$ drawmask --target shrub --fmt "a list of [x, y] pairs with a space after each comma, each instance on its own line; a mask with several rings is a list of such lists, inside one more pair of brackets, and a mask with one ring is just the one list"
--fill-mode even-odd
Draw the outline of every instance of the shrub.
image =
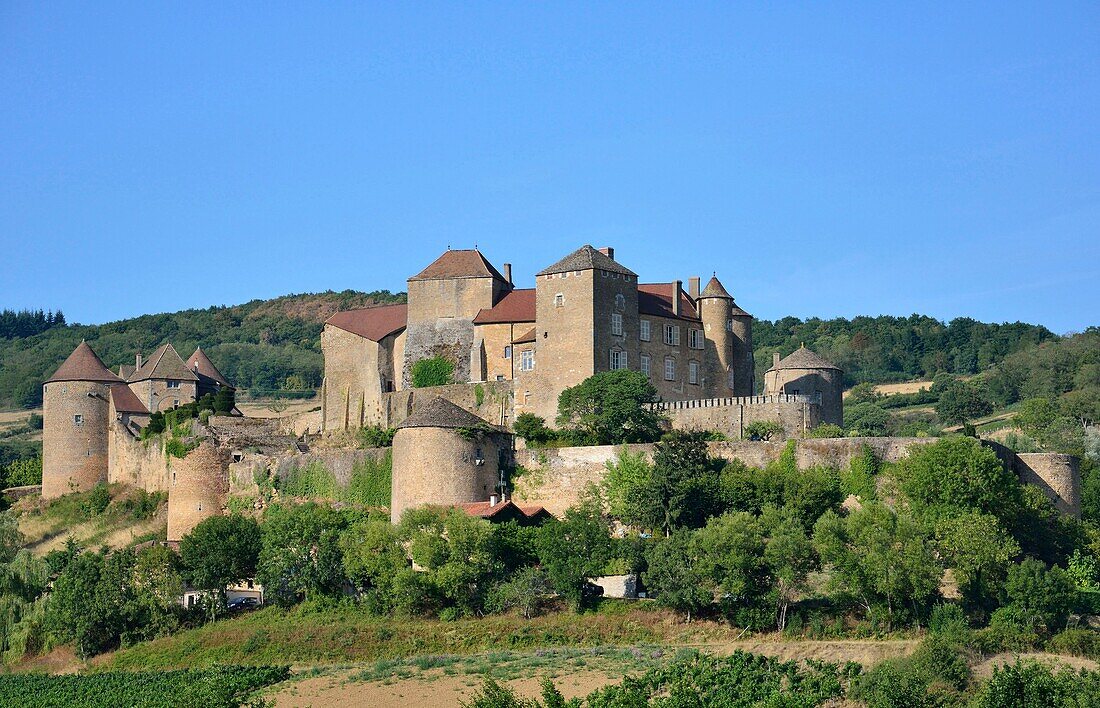
[[1052, 637], [1048, 644], [1049, 650], [1055, 653], [1072, 655], [1092, 658], [1097, 656], [1100, 651], [1100, 638], [1095, 631], [1088, 629], [1075, 628], [1065, 630]]
[[441, 356], [436, 356], [416, 361], [411, 368], [411, 377], [413, 388], [420, 388], [452, 384], [455, 366], [453, 362]]
[[777, 421], [754, 421], [744, 427], [742, 435], [743, 439], [757, 441], [769, 441], [773, 436], [784, 433], [784, 429], [781, 423]]
[[516, 435], [531, 443], [537, 444], [546, 442], [550, 440], [554, 437], [554, 432], [546, 426], [544, 418], [528, 412], [524, 412], [517, 416], [513, 424], [513, 429]]
[[87, 498], [82, 506], [83, 511], [91, 516], [96, 516], [103, 513], [110, 503], [111, 497], [106, 483], [99, 483], [93, 487]]
[[841, 438], [845, 436], [845, 431], [841, 426], [827, 423], [822, 423], [807, 433], [807, 438]]
[[396, 431], [394, 428], [383, 428], [379, 426], [370, 426], [359, 429], [357, 436], [360, 447], [365, 448], [371, 448], [388, 447], [392, 446], [392, 442]]

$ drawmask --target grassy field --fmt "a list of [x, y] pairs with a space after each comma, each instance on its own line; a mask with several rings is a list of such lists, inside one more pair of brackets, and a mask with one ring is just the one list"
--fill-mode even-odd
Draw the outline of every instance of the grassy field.
[[123, 548], [144, 540], [165, 538], [167, 531], [167, 506], [166, 495], [150, 495], [142, 491], [113, 485], [109, 488], [111, 498], [105, 509], [98, 512], [94, 508], [91, 492], [72, 494], [47, 502], [36, 496], [23, 498], [11, 508], [17, 517], [19, 529], [25, 538], [24, 546], [37, 556], [61, 548], [70, 537], [88, 549], [105, 545], [114, 548]]

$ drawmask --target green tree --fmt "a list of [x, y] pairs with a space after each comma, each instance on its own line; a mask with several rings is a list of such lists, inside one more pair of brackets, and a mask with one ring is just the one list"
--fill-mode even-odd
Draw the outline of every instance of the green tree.
[[759, 520], [765, 537], [764, 559], [774, 584], [772, 591], [775, 599], [777, 629], [781, 631], [785, 628], [790, 604], [808, 588], [808, 574], [817, 567], [817, 557], [802, 520], [790, 509], [778, 509], [767, 506]]
[[712, 604], [714, 598], [706, 579], [699, 571], [691, 531], [681, 530], [651, 545], [646, 553], [647, 569], [642, 575], [646, 588], [655, 596], [657, 604], [686, 614], [688, 621]]
[[37, 485], [42, 483], [42, 458], [40, 457], [18, 460], [9, 465], [6, 472], [6, 485], [14, 487], [16, 486]]
[[179, 599], [183, 596], [184, 582], [181, 572], [179, 555], [165, 546], [153, 545], [137, 553], [131, 576], [133, 596], [129, 610], [130, 626], [123, 636], [128, 641], [150, 639], [171, 634], [180, 627], [180, 610]]
[[555, 589], [563, 596], [575, 611], [583, 610], [587, 599], [584, 590], [588, 578], [601, 575], [611, 556], [610, 530], [607, 522], [602, 516], [599, 504], [595, 499], [590, 498], [567, 510], [562, 520], [553, 520], [541, 526], [536, 543], [540, 562]]
[[864, 402], [844, 406], [844, 427], [851, 436], [884, 436], [888, 434], [891, 421], [890, 413], [877, 404], [870, 402]]
[[746, 440], [759, 441], [769, 441], [775, 436], [783, 434], [785, 430], [782, 424], [777, 421], [754, 421], [744, 426], [742, 433], [742, 438]]
[[719, 600], [719, 604], [726, 616], [747, 626], [757, 624], [758, 612], [772, 583], [764, 556], [765, 542], [760, 524], [754, 515], [744, 512], [730, 512], [721, 516], [713, 518], [693, 536], [692, 552], [696, 555], [698, 572], [709, 581], [707, 586]]
[[0, 565], [9, 563], [15, 556], [22, 546], [24, 538], [18, 527], [17, 519], [12, 512], [0, 513]]
[[256, 575], [258, 558], [262, 546], [260, 529], [255, 520], [238, 514], [226, 516], [214, 516], [203, 520], [180, 540], [180, 560], [184, 575], [194, 587], [214, 593], [214, 602], [210, 604], [211, 619], [225, 607], [226, 588], [230, 585], [237, 584]]
[[955, 436], [941, 439], [931, 444], [911, 446], [907, 457], [899, 461], [894, 469], [903, 492], [918, 512], [935, 516], [953, 515], [976, 509], [991, 514], [1002, 520], [1009, 519], [1019, 510], [1022, 500], [1019, 480], [1003, 464], [993, 451], [972, 438]]
[[454, 376], [455, 366], [453, 362], [441, 355], [415, 361], [410, 370], [411, 381], [414, 388], [419, 388], [448, 385], [454, 383]]
[[988, 414], [994, 409], [983, 388], [969, 382], [956, 381], [941, 392], [935, 407], [936, 413], [943, 422], [949, 424], [960, 424]]
[[673, 431], [655, 446], [653, 464], [648, 482], [633, 487], [631, 506], [639, 511], [639, 518], [628, 520], [646, 527], [661, 530], [667, 537], [676, 527], [699, 528], [711, 516], [721, 509], [721, 488], [718, 474], [711, 469], [704, 433], [698, 432]]
[[953, 570], [964, 600], [969, 607], [981, 611], [991, 611], [996, 605], [1011, 561], [1020, 551], [1020, 547], [1001, 525], [996, 517], [975, 511], [970, 511], [955, 517], [945, 519], [937, 526], [937, 543], [940, 553], [948, 567]]
[[525, 412], [518, 415], [514, 421], [513, 428], [515, 434], [531, 444], [536, 445], [548, 442], [554, 437], [554, 432], [546, 426], [546, 419], [529, 412]]
[[661, 437], [661, 416], [648, 405], [657, 400], [657, 392], [646, 376], [640, 372], [621, 369], [594, 374], [577, 385], [563, 390], [559, 396], [557, 425], [574, 429], [580, 438], [590, 444], [613, 444], [651, 442]]
[[290, 604], [300, 599], [312, 599], [318, 596], [339, 594], [345, 578], [339, 541], [347, 521], [340, 512], [313, 502], [297, 506], [273, 505], [265, 511], [262, 528], [262, 543], [257, 562], [257, 580], [263, 585], [268, 596], [283, 604]]
[[228, 414], [236, 407], [235, 396], [235, 389], [227, 386], [222, 386], [218, 391], [214, 399], [213, 406], [216, 413], [223, 414]]
[[1076, 591], [1072, 579], [1058, 566], [1047, 568], [1046, 564], [1036, 559], [1029, 558], [1009, 568], [1005, 590], [1008, 600], [1006, 608], [1014, 619], [1024, 627], [1034, 630], [1044, 628], [1051, 631], [1064, 624], [1076, 598]]
[[913, 518], [895, 513], [881, 503], [871, 502], [844, 518], [831, 511], [823, 515], [815, 525], [813, 542], [823, 564], [831, 570], [831, 584], [834, 591], [854, 597], [869, 615], [881, 614], [888, 627], [909, 608], [912, 617], [919, 617], [935, 596], [942, 572], [931, 541]]
[[368, 608], [377, 613], [387, 612], [394, 607], [393, 580], [401, 571], [410, 565], [398, 531], [387, 519], [367, 518], [350, 525], [343, 533], [340, 540], [343, 567], [348, 580], [353, 584]]
[[538, 614], [542, 600], [552, 592], [553, 588], [545, 572], [540, 568], [529, 566], [520, 569], [511, 575], [509, 579], [498, 584], [493, 592], [493, 605], [500, 610], [518, 608], [526, 620]]

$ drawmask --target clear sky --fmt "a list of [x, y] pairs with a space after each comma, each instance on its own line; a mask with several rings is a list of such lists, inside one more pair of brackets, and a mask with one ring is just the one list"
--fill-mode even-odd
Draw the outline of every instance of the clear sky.
[[891, 314], [1038, 322], [1064, 333], [1100, 322], [1100, 4], [1042, 2], [975, 5], [906, 3], [303, 3], [84, 3], [4, 1], [0, 15], [0, 307], [62, 308], [72, 322], [97, 323], [138, 315], [326, 289], [404, 289], [406, 280], [448, 247], [479, 247], [496, 264], [512, 262], [517, 283], [531, 286], [534, 273], [584, 243], [615, 246], [619, 260], [651, 282], [717, 273], [741, 306], [760, 317]]

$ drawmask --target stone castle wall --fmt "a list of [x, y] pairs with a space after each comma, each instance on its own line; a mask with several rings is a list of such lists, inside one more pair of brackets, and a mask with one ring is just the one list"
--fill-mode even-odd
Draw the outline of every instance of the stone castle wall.
[[487, 501], [496, 488], [499, 478], [500, 451], [506, 435], [487, 436], [481, 440], [470, 440], [463, 437], [454, 429], [418, 427], [399, 429], [395, 435], [392, 452], [393, 456], [391, 505], [391, 521], [396, 524], [406, 509], [428, 504], [448, 505], [468, 502]]
[[754, 422], [779, 422], [783, 427], [786, 437], [800, 437], [817, 426], [821, 421], [821, 407], [813, 397], [779, 395], [775, 396], [753, 396], [668, 402], [657, 404], [658, 411], [669, 417], [673, 429], [690, 430], [718, 431], [735, 440], [742, 440], [745, 427]]
[[163, 439], [143, 441], [133, 435], [118, 421], [111, 421], [109, 433], [109, 459], [108, 482], [124, 484], [150, 492], [167, 492], [169, 487], [169, 464], [164, 452]]
[[[511, 425], [513, 404], [512, 399], [513, 381], [490, 381], [474, 384], [455, 384], [444, 386], [409, 389], [383, 394], [381, 409], [377, 423], [383, 427], [395, 427], [411, 414], [421, 402], [427, 402], [437, 397], [441, 397], [476, 415], [493, 424], [503, 424]], [[481, 391], [481, 403], [478, 402], [478, 391], [479, 387]]]

